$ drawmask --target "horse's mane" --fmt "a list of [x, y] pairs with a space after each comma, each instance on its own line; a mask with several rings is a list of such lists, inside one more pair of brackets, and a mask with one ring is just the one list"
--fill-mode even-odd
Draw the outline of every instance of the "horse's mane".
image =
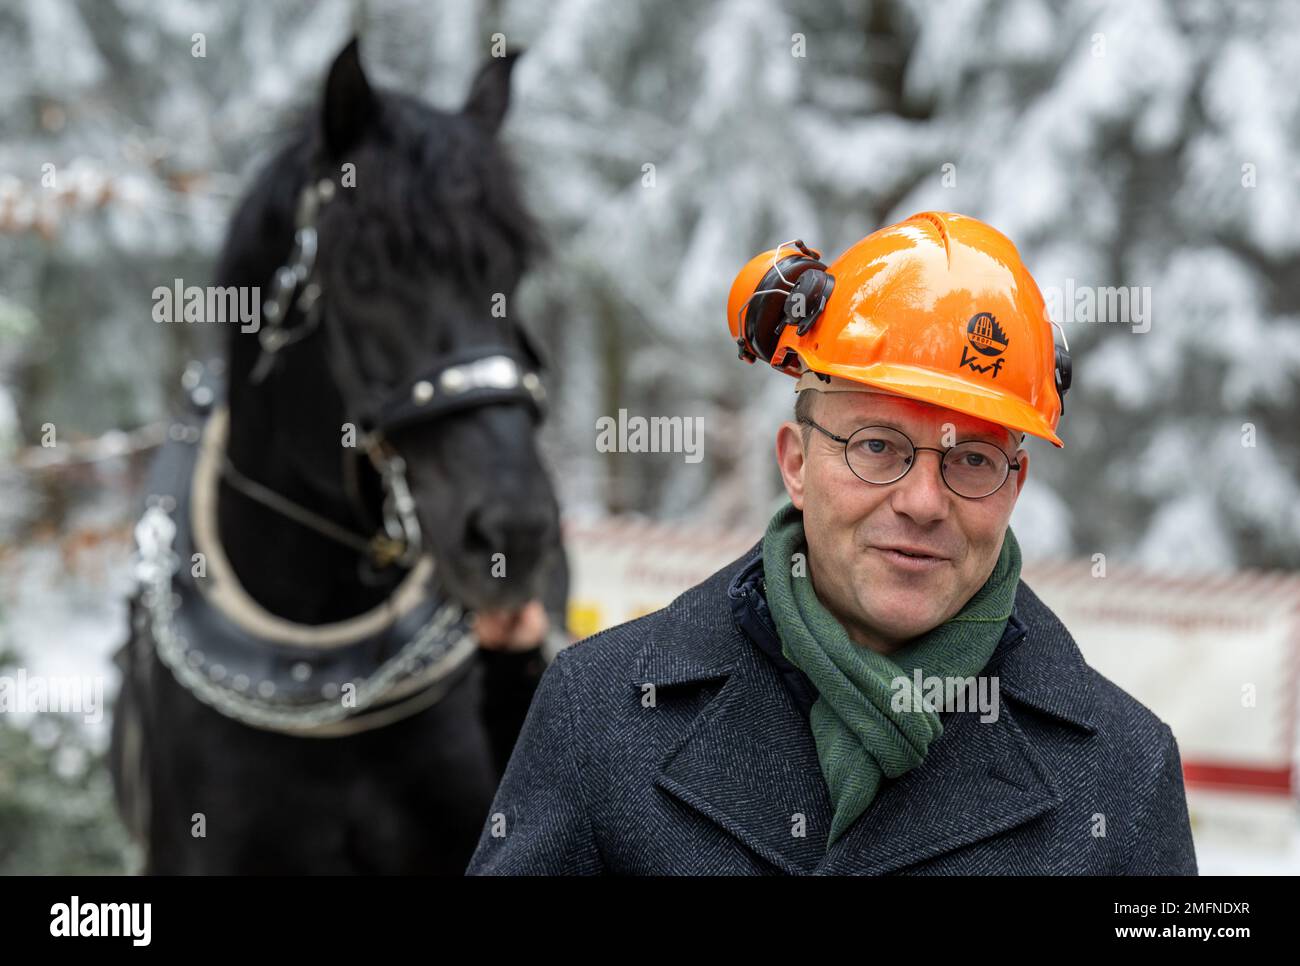
[[[523, 203], [515, 172], [498, 140], [469, 117], [436, 110], [405, 94], [376, 89], [377, 115], [347, 161], [355, 164], [356, 182], [349, 212], [362, 223], [377, 225], [389, 259], [430, 259], [474, 288], [489, 291], [506, 290], [544, 248], [539, 229]], [[318, 109], [307, 113], [255, 177], [233, 216], [217, 266], [217, 285], [260, 285], [287, 257], [293, 232], [294, 212], [299, 191], [308, 178], [320, 144]]]

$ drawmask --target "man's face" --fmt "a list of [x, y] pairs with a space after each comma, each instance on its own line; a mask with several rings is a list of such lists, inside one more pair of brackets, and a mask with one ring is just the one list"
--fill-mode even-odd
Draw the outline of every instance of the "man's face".
[[[996, 493], [981, 499], [965, 499], [948, 488], [941, 477], [939, 453], [917, 451], [913, 466], [901, 480], [887, 485], [871, 485], [856, 477], [845, 462], [843, 445], [812, 429], [806, 442], [798, 424], [786, 422], [778, 433], [777, 454], [786, 488], [794, 505], [802, 510], [809, 551], [809, 568], [818, 596], [858, 643], [887, 652], [952, 618], [986, 581], [998, 557], [1011, 513], [1027, 474], [1028, 454], [1016, 449], [1019, 436], [1001, 426], [923, 402], [877, 393], [816, 393], [811, 417], [832, 433], [845, 438], [863, 426], [886, 425], [903, 432], [915, 446], [942, 449], [969, 438], [992, 442], [1021, 464]], [[900, 557], [898, 548], [926, 555], [923, 559]]]

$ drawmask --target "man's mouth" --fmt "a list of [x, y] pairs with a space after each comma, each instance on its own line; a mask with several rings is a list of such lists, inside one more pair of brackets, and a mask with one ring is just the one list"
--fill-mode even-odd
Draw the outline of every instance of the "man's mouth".
[[930, 571], [947, 562], [947, 558], [938, 555], [921, 548], [909, 547], [872, 547], [876, 552], [897, 569], [913, 573], [922, 573]]

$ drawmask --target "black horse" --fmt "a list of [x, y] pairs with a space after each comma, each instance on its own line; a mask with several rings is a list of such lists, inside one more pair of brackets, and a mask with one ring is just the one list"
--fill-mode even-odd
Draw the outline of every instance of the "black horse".
[[[463, 110], [447, 113], [368, 83], [353, 40], [330, 68], [321, 105], [271, 160], [237, 209], [217, 270], [217, 285], [260, 288], [261, 329], [232, 326], [225, 360], [186, 370], [189, 404], [155, 466], [148, 508], [138, 529], [140, 590], [131, 602], [132, 636], [119, 655], [124, 681], [115, 712], [111, 758], [120, 810], [144, 847], [146, 871], [158, 873], [331, 872], [463, 872], [542, 669], [540, 599], [558, 629], [568, 591], [555, 496], [534, 441], [542, 404], [539, 352], [509, 309], [515, 286], [541, 245], [496, 134], [507, 107], [513, 55], [489, 60], [478, 72]], [[516, 648], [489, 651], [474, 635], [489, 620]]]

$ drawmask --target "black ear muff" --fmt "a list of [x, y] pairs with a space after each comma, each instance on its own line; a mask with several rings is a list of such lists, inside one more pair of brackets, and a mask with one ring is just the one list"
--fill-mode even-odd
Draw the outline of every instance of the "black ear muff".
[[823, 310], [835, 283], [834, 277], [821, 268], [809, 267], [803, 271], [786, 301], [785, 312], [787, 323], [796, 325], [798, 334], [802, 336], [808, 332]]
[[[797, 251], [783, 257], [765, 274], [755, 290], [757, 294], [749, 301], [744, 318], [743, 334], [748, 349], [763, 362], [769, 362], [779, 342], [782, 331], [787, 324], [797, 324], [801, 333], [806, 332], [822, 309], [834, 283], [820, 259], [820, 253], [795, 241]], [[798, 291], [803, 298], [791, 301], [791, 294]], [[799, 315], [793, 318], [789, 313], [793, 308]]]
[[1069, 350], [1058, 343], [1055, 347], [1055, 385], [1062, 404], [1062, 415], [1064, 411], [1064, 398], [1070, 387], [1072, 380], [1072, 363]]

